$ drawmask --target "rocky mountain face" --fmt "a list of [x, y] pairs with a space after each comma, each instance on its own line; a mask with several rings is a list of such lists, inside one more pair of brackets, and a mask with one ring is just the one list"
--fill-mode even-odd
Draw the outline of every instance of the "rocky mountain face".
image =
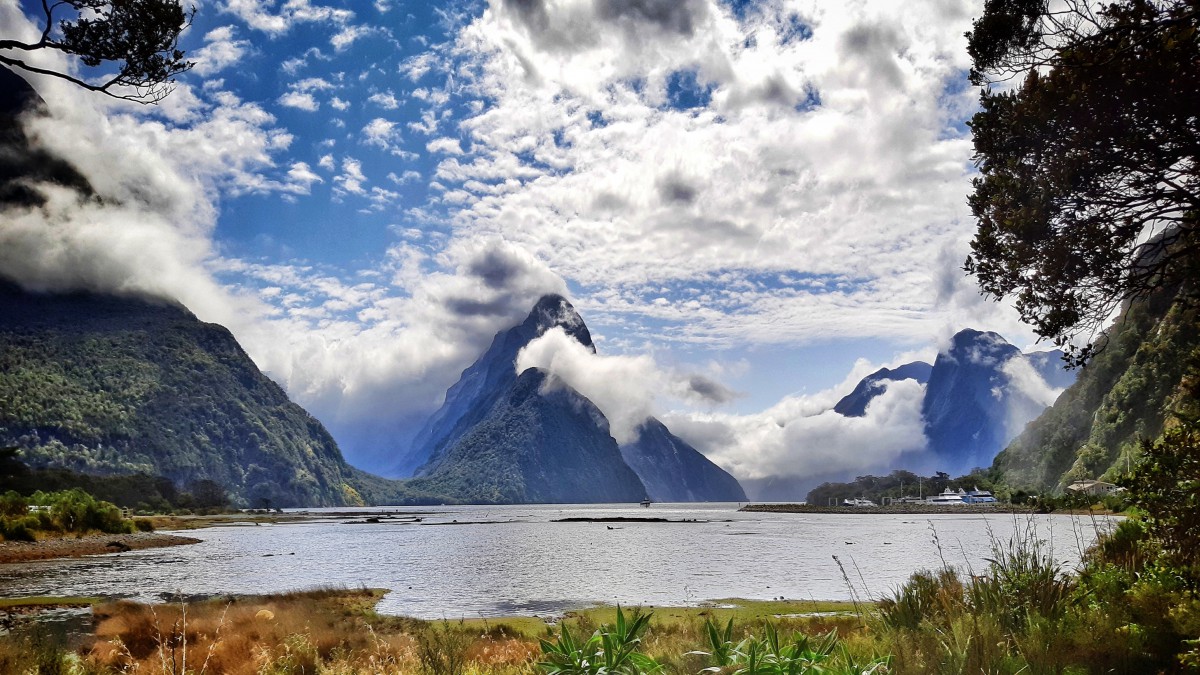
[[408, 481], [414, 487], [470, 503], [567, 503], [638, 502], [648, 496], [643, 483], [624, 461], [602, 413], [586, 398], [540, 369], [530, 368], [493, 397], [494, 402], [476, 422], [462, 432], [423, 476]]
[[620, 446], [621, 455], [643, 482], [652, 500], [666, 502], [723, 501], [747, 501], [747, 496], [739, 482], [684, 441], [673, 434], [658, 419], [650, 418], [641, 427], [636, 441]]
[[1173, 414], [1195, 415], [1196, 383], [1194, 370], [1200, 362], [1200, 318], [1195, 301], [1176, 302], [1182, 296], [1195, 297], [1192, 289], [1168, 288], [1128, 304], [1101, 341], [1102, 349], [1079, 373], [1076, 381], [997, 456], [993, 466], [1011, 486], [1039, 491], [1057, 489], [1075, 480], [1093, 478], [1114, 479], [1137, 460], [1140, 440], [1157, 438]]
[[[922, 362], [912, 362], [893, 369], [881, 369], [862, 379], [853, 391], [836, 404], [834, 411], [848, 417], [866, 416], [868, 404], [886, 390], [889, 383], [909, 379], [925, 384], [922, 409], [928, 453], [912, 455], [913, 469], [944, 471], [958, 475], [977, 467], [989, 466], [993, 459], [1022, 428], [1045, 410], [1045, 400], [1034, 396], [1037, 389], [1061, 389], [1071, 384], [1076, 374], [1065, 369], [1058, 350], [1024, 354], [996, 333], [965, 329], [953, 336], [950, 345], [938, 354], [933, 365]], [[897, 467], [878, 467], [882, 470]]]
[[355, 504], [375, 496], [371, 489], [387, 488], [346, 464], [336, 444], [318, 421], [290, 400], [279, 386], [262, 374], [224, 327], [202, 322], [178, 304], [153, 299], [88, 293], [54, 294], [31, 293], [10, 282], [0, 281], [0, 445], [20, 446], [23, 461], [35, 467], [60, 467], [91, 474], [142, 473], [166, 477], [182, 487], [206, 479], [220, 484], [238, 504], [283, 506]]
[[932, 367], [929, 363], [917, 361], [905, 364], [893, 369], [883, 368], [862, 379], [851, 393], [841, 399], [834, 407], [835, 412], [848, 417], [859, 417], [864, 416], [868, 405], [873, 399], [885, 391], [888, 382], [912, 379], [923, 384], [928, 383]]
[[1048, 385], [1056, 389], [1064, 389], [1073, 384], [1077, 377], [1078, 373], [1067, 368], [1063, 358], [1064, 354], [1061, 350], [1056, 349], [1046, 351], [1026, 352], [1025, 356], [1029, 363]]
[[978, 467], [986, 467], [1027, 421], [1035, 418], [1046, 406], [1033, 398], [1004, 370], [1010, 360], [1026, 358], [1019, 350], [995, 333], [965, 329], [954, 336], [948, 349], [938, 354], [930, 375], [922, 407], [928, 447], [937, 459], [940, 469], [956, 475]]
[[411, 488], [445, 495], [452, 500], [484, 503], [640, 501], [647, 496], [660, 500], [712, 501], [746, 499], [736, 480], [668, 431], [656, 419], [646, 423], [638, 440], [621, 449], [610, 435], [608, 420], [585, 396], [546, 373], [532, 368], [518, 375], [514, 366], [520, 349], [556, 326], [595, 352], [586, 324], [566, 299], [554, 294], [541, 298], [520, 325], [497, 334], [489, 348], [448, 391], [444, 402], [418, 434], [416, 444], [400, 465], [416, 467], [416, 477], [407, 483]]
[[549, 294], [541, 298], [524, 321], [515, 327], [499, 332], [483, 355], [463, 372], [459, 380], [447, 390], [443, 404], [429, 419], [415, 437], [410, 450], [400, 459], [394, 470], [396, 476], [427, 475], [459, 437], [480, 421], [496, 401], [516, 381], [515, 363], [519, 350], [552, 328], [560, 327], [581, 343], [595, 351], [590, 334], [582, 319], [567, 300], [559, 295]]

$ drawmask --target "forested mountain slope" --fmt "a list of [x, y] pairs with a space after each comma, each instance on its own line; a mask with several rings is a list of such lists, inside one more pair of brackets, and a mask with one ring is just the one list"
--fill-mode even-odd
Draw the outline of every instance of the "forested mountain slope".
[[1188, 370], [1200, 362], [1200, 324], [1195, 303], [1175, 303], [1176, 296], [1187, 290], [1169, 289], [1127, 305], [1123, 313], [1107, 333], [1103, 350], [1081, 371], [1076, 382], [1059, 397], [1055, 404], [1037, 419], [998, 456], [993, 466], [1010, 486], [1052, 489], [1081, 478], [1114, 478], [1135, 460], [1139, 439], [1154, 439], [1162, 432], [1166, 419], [1193, 398], [1186, 394]]
[[[320, 422], [290, 400], [279, 386], [262, 374], [224, 327], [202, 322], [181, 306], [159, 300], [88, 293], [56, 294], [30, 293], [7, 281], [0, 281], [0, 444], [20, 446], [23, 460], [34, 467], [62, 467], [93, 474], [140, 473], [165, 476], [182, 487], [205, 478], [223, 486], [236, 503], [251, 505], [343, 505], [387, 495], [388, 484], [371, 480], [345, 463], [335, 443]], [[365, 482], [373, 487], [366, 497], [359, 493]]]

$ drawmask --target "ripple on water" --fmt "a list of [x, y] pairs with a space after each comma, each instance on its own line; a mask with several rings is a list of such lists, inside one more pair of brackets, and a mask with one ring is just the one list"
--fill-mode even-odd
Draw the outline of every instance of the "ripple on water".
[[[837, 554], [860, 594], [885, 592], [905, 581], [914, 570], [940, 567], [942, 562], [981, 569], [991, 552], [991, 536], [1002, 541], [1029, 527], [1055, 545], [1055, 558], [1072, 567], [1096, 535], [1091, 518], [989, 514], [932, 515], [921, 522], [894, 515], [740, 513], [735, 504], [655, 505], [651, 513], [671, 520], [696, 519], [696, 524], [620, 522], [620, 529], [608, 530], [603, 522], [551, 522], [569, 517], [637, 517], [647, 512], [636, 505], [446, 507], [435, 513], [422, 509], [422, 524], [344, 523], [345, 516], [325, 522], [256, 527], [234, 526], [202, 530], [203, 544], [102, 557], [0, 565], [0, 596], [47, 595], [122, 596], [151, 601], [175, 595], [273, 593], [320, 586], [371, 587], [390, 589], [378, 608], [383, 612], [430, 618], [545, 614], [599, 602], [652, 605], [676, 605], [729, 597], [766, 599], [778, 596], [838, 600], [850, 599], [851, 591], [832, 556]], [[410, 515], [418, 511], [389, 507], [387, 514]], [[430, 525], [455, 520], [462, 523], [451, 528]], [[941, 550], [931, 540], [936, 530]]]

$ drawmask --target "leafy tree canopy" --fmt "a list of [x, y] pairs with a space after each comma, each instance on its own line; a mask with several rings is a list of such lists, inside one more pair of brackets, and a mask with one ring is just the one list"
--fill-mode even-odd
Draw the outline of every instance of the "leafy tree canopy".
[[[178, 47], [178, 38], [190, 21], [195, 9], [185, 10], [177, 0], [42, 0], [41, 36], [34, 42], [0, 38], [0, 64], [61, 78], [93, 91], [98, 91], [117, 98], [155, 104], [173, 90], [174, 77], [193, 67]], [[95, 68], [114, 66], [117, 72], [104, 74], [96, 81], [88, 81], [71, 74], [37, 66], [28, 62], [22, 54], [44, 49], [53, 50], [75, 57], [84, 67]]]
[[968, 36], [974, 83], [983, 86], [981, 109], [972, 120], [978, 176], [969, 202], [979, 227], [964, 269], [977, 277], [984, 293], [996, 298], [1013, 296], [1023, 319], [1067, 351], [1076, 365], [1085, 362], [1093, 352], [1092, 344], [1122, 302], [1195, 277], [1198, 265], [1197, 214], [1200, 203], [1200, 4], [1192, 0], [1126, 0], [1101, 6], [1081, 0], [990, 0]]

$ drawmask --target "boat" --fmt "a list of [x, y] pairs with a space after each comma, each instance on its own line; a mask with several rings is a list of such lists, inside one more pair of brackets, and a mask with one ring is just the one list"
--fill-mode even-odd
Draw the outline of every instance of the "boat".
[[990, 491], [978, 489], [976, 485], [972, 491], [968, 492], [963, 496], [963, 500], [969, 504], [993, 504], [998, 501]]
[[963, 505], [967, 503], [962, 496], [966, 493], [955, 492], [947, 488], [940, 494], [928, 497], [925, 504], [934, 505]]
[[843, 499], [841, 506], [858, 507], [875, 507], [878, 505], [871, 500], [863, 499]]
[[652, 503], [652, 502], [649, 498], [645, 498], [640, 502], [640, 506], [648, 508]]

